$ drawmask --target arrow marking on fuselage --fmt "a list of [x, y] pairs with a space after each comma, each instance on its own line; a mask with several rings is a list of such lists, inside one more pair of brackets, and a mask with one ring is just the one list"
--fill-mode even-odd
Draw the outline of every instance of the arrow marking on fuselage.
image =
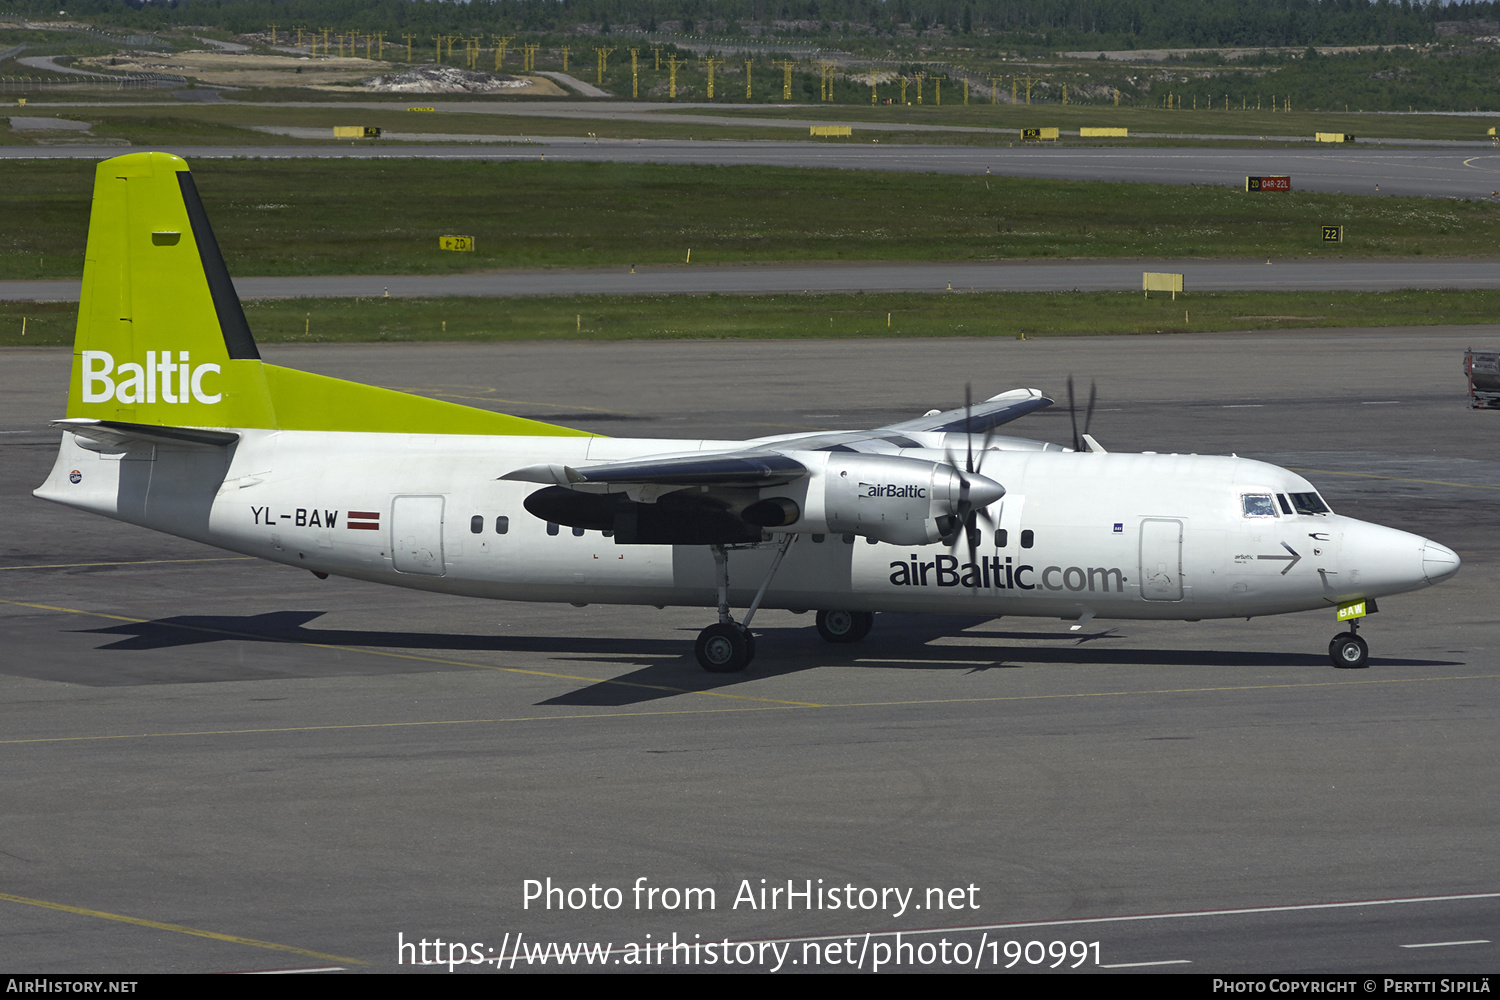
[[1281, 546], [1291, 555], [1256, 555], [1257, 560], [1276, 560], [1287, 561], [1287, 565], [1283, 569], [1280, 575], [1285, 576], [1301, 559], [1300, 555], [1286, 543], [1282, 541]]

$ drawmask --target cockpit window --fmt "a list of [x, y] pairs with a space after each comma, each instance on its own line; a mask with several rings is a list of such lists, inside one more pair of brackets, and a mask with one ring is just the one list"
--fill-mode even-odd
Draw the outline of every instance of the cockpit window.
[[1244, 494], [1242, 498], [1242, 509], [1246, 517], [1276, 517], [1272, 496], [1268, 494]]
[[1285, 494], [1278, 493], [1276, 496], [1281, 510], [1283, 514], [1290, 515], [1294, 512]]
[[1327, 514], [1331, 512], [1320, 496], [1314, 492], [1307, 493], [1291, 493], [1290, 497], [1294, 510], [1299, 514]]

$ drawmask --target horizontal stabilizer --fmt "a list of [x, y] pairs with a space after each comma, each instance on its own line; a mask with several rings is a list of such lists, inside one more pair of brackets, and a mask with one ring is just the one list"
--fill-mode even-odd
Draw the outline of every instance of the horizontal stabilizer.
[[224, 447], [238, 442], [240, 435], [232, 432], [168, 426], [151, 425], [87, 418], [67, 418], [52, 421], [50, 425], [74, 434], [87, 449], [96, 450], [100, 448], [128, 450], [132, 448], [160, 445], [199, 447]]

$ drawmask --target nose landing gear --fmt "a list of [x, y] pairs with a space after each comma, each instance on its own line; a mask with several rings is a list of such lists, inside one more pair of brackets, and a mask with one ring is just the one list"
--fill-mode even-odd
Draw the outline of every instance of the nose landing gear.
[[1368, 643], [1357, 634], [1358, 619], [1350, 622], [1350, 631], [1338, 634], [1329, 643], [1329, 654], [1332, 665], [1337, 668], [1354, 669], [1367, 667], [1368, 657]]

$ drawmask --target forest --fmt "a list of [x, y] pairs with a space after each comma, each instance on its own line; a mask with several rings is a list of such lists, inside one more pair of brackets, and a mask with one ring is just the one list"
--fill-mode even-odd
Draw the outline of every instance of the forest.
[[[607, 34], [622, 31], [724, 36], [826, 39], [846, 47], [851, 41], [912, 37], [1047, 49], [1207, 46], [1274, 46], [1390, 44], [1432, 41], [1440, 23], [1493, 21], [1500, 16], [1496, 0], [1455, 4], [1352, 0], [469, 0], [109, 0], [68, 0], [67, 16], [113, 27], [147, 29], [200, 24], [240, 32], [263, 30], [273, 22], [373, 32], [425, 31]], [[58, 16], [56, 0], [0, 0], [0, 15], [44, 19]]]

